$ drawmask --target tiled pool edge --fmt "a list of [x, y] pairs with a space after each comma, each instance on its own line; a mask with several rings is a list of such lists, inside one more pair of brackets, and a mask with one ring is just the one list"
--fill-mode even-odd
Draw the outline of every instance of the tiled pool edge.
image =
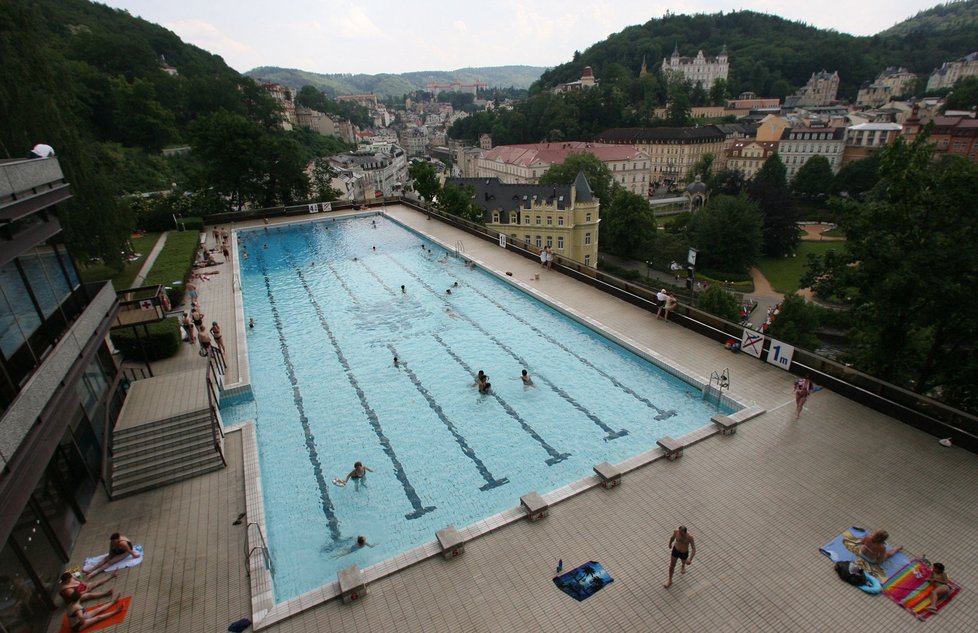
[[[252, 606], [253, 629], [258, 631], [279, 623], [302, 612], [340, 597], [340, 590], [338, 581], [330, 582], [282, 603], [275, 603], [271, 575], [257, 556], [248, 559]], [[265, 526], [260, 471], [254, 422], [249, 421], [237, 427], [242, 433], [242, 446], [245, 481], [246, 510], [249, 523], [257, 523], [264, 535]], [[419, 563], [441, 555], [441, 550], [437, 540], [433, 540], [362, 570], [366, 585], [379, 580]], [[457, 530], [466, 544], [518, 521], [528, 519], [524, 509], [518, 505]], [[590, 475], [542, 495], [543, 499], [552, 507], [577, 495], [601, 485], [598, 475]], [[625, 475], [667, 457], [665, 450], [654, 448], [627, 459], [615, 466]], [[721, 433], [712, 422], [678, 438], [684, 446], [691, 446]], [[728, 417], [740, 424], [767, 412], [762, 407], [750, 406], [735, 412]], [[248, 530], [248, 552], [263, 546], [255, 530]]]

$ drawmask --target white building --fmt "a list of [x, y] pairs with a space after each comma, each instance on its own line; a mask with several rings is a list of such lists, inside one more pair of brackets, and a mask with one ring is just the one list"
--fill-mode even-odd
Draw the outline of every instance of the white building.
[[710, 89], [717, 80], [728, 80], [729, 62], [725, 45], [717, 57], [713, 58], [705, 57], [702, 50], [698, 51], [696, 57], [692, 58], [679, 56], [678, 44], [669, 58], [664, 58], [661, 67], [663, 74], [673, 73], [681, 75], [695, 84], [699, 84], [706, 89]]
[[784, 130], [778, 147], [778, 153], [787, 170], [787, 177], [790, 181], [810, 158], [817, 155], [824, 156], [828, 161], [833, 173], [837, 174], [842, 165], [845, 148], [846, 128], [816, 127], [793, 127]]
[[928, 81], [926, 88], [927, 92], [931, 92], [939, 90], [952, 88], [959, 80], [969, 76], [978, 76], [978, 52], [974, 52], [966, 56], [952, 61], [946, 62], [932, 73]]

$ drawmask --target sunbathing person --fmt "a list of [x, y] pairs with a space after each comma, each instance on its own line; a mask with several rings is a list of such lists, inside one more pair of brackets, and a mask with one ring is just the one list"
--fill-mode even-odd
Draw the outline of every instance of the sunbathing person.
[[67, 613], [68, 621], [71, 627], [71, 631], [78, 632], [112, 617], [124, 610], [124, 605], [119, 604], [117, 600], [86, 610], [81, 604], [82, 594], [77, 591], [70, 593]]
[[102, 598], [112, 594], [112, 590], [107, 590], [100, 592], [92, 591], [118, 576], [115, 572], [106, 577], [97, 581], [88, 584], [77, 578], [71, 572], [66, 572], [61, 575], [58, 588], [59, 594], [67, 605], [69, 603], [72, 595], [76, 591], [81, 594], [81, 600], [89, 600]]
[[950, 597], [951, 589], [949, 579], [945, 572], [945, 566], [941, 563], [933, 563], [933, 573], [930, 580], [933, 587], [931, 597], [931, 606], [925, 610], [936, 614], [939, 606]]
[[876, 530], [862, 539], [859, 551], [859, 555], [871, 563], [882, 565], [889, 558], [903, 549], [903, 545], [892, 549], [888, 548], [885, 543], [889, 536], [885, 530]]
[[113, 533], [110, 537], [110, 545], [108, 553], [101, 562], [91, 569], [87, 570], [83, 569], [83, 573], [92, 576], [104, 569], [114, 564], [122, 561], [128, 557], [139, 558], [140, 554], [134, 550], [132, 541], [126, 537], [117, 533]]

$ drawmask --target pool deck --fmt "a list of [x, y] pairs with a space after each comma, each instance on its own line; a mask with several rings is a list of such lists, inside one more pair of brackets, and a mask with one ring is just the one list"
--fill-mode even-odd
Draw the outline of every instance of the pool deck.
[[[935, 438], [823, 389], [812, 396], [800, 420], [794, 420], [791, 375], [751, 357], [730, 354], [722, 346], [614, 298], [405, 207], [387, 207], [389, 216], [450, 248], [461, 239], [467, 256], [484, 268], [513, 273], [512, 281], [590, 318], [700, 376], [729, 367], [733, 396], [768, 411], [740, 426], [737, 434], [712, 437], [687, 449], [681, 460], [656, 462], [627, 474], [617, 489], [591, 489], [550, 508], [550, 516], [538, 522], [519, 521], [467, 544], [464, 555], [449, 561], [434, 557], [370, 584], [366, 597], [350, 606], [334, 599], [263, 630], [279, 632], [495, 631], [901, 631], [926, 626], [928, 631], [970, 631], [978, 619], [978, 503], [978, 456], [957, 448], [943, 448]], [[118, 633], [222, 631], [234, 620], [252, 615], [246, 562], [246, 526], [232, 524], [245, 509], [245, 464], [240, 431], [227, 435], [228, 469], [110, 503], [97, 495], [71, 561], [104, 551], [108, 534], [118, 529], [145, 546], [146, 562], [123, 572], [113, 584], [123, 595], [134, 595], [129, 617], [111, 630]], [[892, 542], [946, 564], [949, 576], [964, 587], [951, 603], [923, 626], [884, 596], [869, 596], [840, 581], [818, 548], [852, 525], [889, 530]], [[229, 352], [229, 384], [239, 372], [234, 349], [247, 332], [234, 318], [234, 275], [223, 265], [222, 273], [199, 285], [205, 320], [221, 322]], [[567, 570], [590, 560], [601, 562], [615, 582], [582, 603], [555, 589], [551, 581], [558, 558]], [[669, 535], [680, 523], [688, 526], [699, 548], [694, 563], [665, 590]], [[203, 365], [188, 344], [176, 358], [153, 365], [157, 375]]]

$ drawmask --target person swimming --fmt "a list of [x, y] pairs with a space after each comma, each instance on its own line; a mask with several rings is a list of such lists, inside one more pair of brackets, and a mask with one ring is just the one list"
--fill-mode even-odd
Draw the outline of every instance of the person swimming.
[[534, 385], [531, 377], [526, 369], [523, 369], [520, 378], [524, 386], [529, 387]]

